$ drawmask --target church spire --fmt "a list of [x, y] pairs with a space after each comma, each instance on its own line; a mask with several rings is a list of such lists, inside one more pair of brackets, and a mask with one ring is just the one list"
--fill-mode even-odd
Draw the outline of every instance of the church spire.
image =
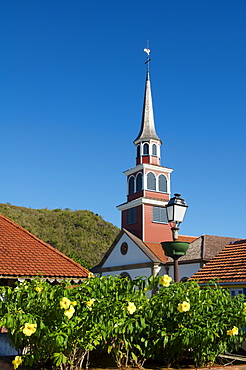
[[147, 48], [143, 50], [147, 53], [147, 59], [145, 63], [147, 67], [146, 74], [146, 78], [144, 98], [141, 127], [138, 135], [134, 142], [137, 148], [136, 163], [137, 165], [143, 163], [157, 164], [158, 166], [160, 163], [160, 147], [162, 143], [160, 139], [156, 133], [154, 121], [154, 117], [152, 99], [150, 79], [149, 65], [150, 59], [149, 57], [150, 53], [150, 49]]
[[134, 142], [135, 145], [142, 141], [156, 140], [160, 142], [161, 145], [161, 141], [159, 137], [157, 136], [155, 128], [154, 119], [154, 118], [151, 89], [150, 81], [149, 70], [147, 70], [146, 75], [146, 80], [145, 89], [142, 119], [140, 131], [137, 137]]

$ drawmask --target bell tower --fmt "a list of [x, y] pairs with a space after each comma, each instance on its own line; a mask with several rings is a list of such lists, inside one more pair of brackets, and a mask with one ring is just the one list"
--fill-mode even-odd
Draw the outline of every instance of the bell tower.
[[160, 165], [161, 157], [160, 150], [162, 143], [155, 130], [154, 115], [151, 90], [149, 65], [150, 59], [149, 57], [150, 49], [143, 49], [147, 54], [147, 66], [143, 108], [141, 125], [139, 133], [137, 137], [134, 141], [136, 148], [136, 166], [124, 172], [127, 178], [127, 202], [116, 207], [122, 212], [122, 227], [132, 233], [145, 242], [152, 242], [159, 243], [166, 240], [172, 240], [171, 226], [167, 219], [166, 206], [170, 198], [170, 175], [173, 170]]

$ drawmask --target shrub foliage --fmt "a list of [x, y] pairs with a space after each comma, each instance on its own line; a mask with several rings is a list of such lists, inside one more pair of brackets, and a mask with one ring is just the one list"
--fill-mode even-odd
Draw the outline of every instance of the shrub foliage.
[[[1, 289], [3, 299], [0, 303], [0, 324], [8, 329], [12, 345], [21, 351], [22, 355], [16, 357], [13, 363], [16, 369], [21, 363], [31, 366], [35, 365], [40, 368], [47, 368], [50, 364], [64, 370], [70, 370], [78, 368], [88, 360], [90, 351], [100, 346], [113, 356], [118, 366], [133, 366], [142, 367], [147, 358], [161, 359], [166, 366], [177, 366], [185, 360], [193, 361], [196, 366], [207, 365], [214, 362], [218, 354], [236, 349], [245, 337], [243, 329], [246, 323], [246, 311], [242, 295], [231, 299], [229, 292], [213, 283], [201, 289], [196, 282], [172, 283], [169, 277], [161, 278], [138, 278], [132, 281], [118, 277], [109, 276], [98, 278], [91, 277], [75, 287], [66, 282], [59, 285], [52, 285], [39, 279], [19, 283], [15, 288], [3, 287]], [[151, 297], [151, 289], [156, 292]]]

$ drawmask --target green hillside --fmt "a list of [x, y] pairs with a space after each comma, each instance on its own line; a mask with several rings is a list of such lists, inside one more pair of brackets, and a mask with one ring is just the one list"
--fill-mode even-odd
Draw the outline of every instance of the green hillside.
[[68, 209], [56, 209], [52, 210], [46, 209], [33, 209], [15, 206], [8, 204], [0, 204], [0, 213], [17, 223], [30, 232], [80, 263], [85, 267], [89, 268], [97, 264], [114, 240], [119, 232], [118, 228], [112, 224], [104, 221], [102, 217], [97, 215], [90, 211], [86, 210], [80, 210], [72, 211]]

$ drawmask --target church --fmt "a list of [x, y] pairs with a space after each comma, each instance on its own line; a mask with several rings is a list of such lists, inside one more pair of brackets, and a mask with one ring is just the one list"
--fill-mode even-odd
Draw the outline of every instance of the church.
[[[168, 274], [173, 278], [173, 261], [165, 255], [160, 242], [173, 240], [171, 228], [175, 225], [168, 221], [166, 207], [170, 199], [171, 191], [170, 180], [173, 169], [161, 165], [161, 148], [162, 142], [156, 132], [152, 99], [149, 66], [150, 60], [147, 56], [147, 63], [142, 119], [139, 133], [134, 141], [136, 149], [136, 159], [135, 166], [125, 171], [127, 186], [126, 202], [116, 206], [121, 213], [121, 231], [98, 265], [93, 268], [94, 273], [102, 275], [119, 275], [133, 279], [138, 276], [162, 275]], [[205, 249], [203, 244], [204, 238], [179, 235], [178, 240], [190, 243], [188, 256], [181, 257], [179, 264], [180, 281], [185, 281], [201, 268], [208, 261], [202, 253]], [[234, 238], [226, 238], [215, 236], [207, 236], [206, 240], [212, 240], [211, 246], [217, 243], [219, 251]], [[215, 255], [212, 249], [209, 254], [210, 258]], [[206, 250], [210, 250], [208, 244]]]

